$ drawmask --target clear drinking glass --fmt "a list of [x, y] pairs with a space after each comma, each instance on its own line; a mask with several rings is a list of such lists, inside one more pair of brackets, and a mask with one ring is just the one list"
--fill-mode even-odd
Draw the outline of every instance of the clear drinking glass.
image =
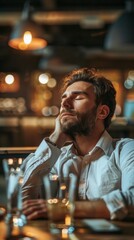
[[62, 235], [62, 232], [71, 233], [74, 231], [74, 220], [73, 218], [75, 206], [75, 200], [76, 192], [77, 178], [74, 174], [70, 174], [69, 177], [63, 177], [55, 175], [51, 175], [45, 176], [43, 177], [43, 181], [45, 188], [46, 199], [47, 207], [49, 222], [50, 231], [53, 233], [61, 233]]
[[26, 217], [22, 212], [22, 193], [21, 189], [23, 181], [23, 173], [20, 166], [21, 166], [23, 158], [9, 158], [7, 159], [3, 159], [3, 167], [5, 174], [6, 183], [7, 189], [7, 212], [5, 217], [5, 221], [7, 225], [7, 238], [13, 239], [12, 238], [12, 236], [17, 236], [22, 234], [23, 226], [27, 223], [26, 218]]

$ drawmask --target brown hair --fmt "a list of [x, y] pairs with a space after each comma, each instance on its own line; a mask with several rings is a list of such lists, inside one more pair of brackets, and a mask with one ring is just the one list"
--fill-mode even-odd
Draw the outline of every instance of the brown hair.
[[116, 95], [116, 91], [111, 81], [102, 76], [100, 72], [95, 69], [81, 68], [80, 69], [76, 69], [71, 72], [66, 76], [64, 78], [64, 84], [62, 89], [62, 93], [66, 88], [75, 82], [82, 81], [91, 83], [94, 87], [94, 91], [96, 96], [96, 105], [103, 104], [108, 106], [110, 110], [109, 114], [105, 120], [104, 119], [104, 124], [105, 128], [108, 128], [111, 122], [111, 119], [114, 113], [116, 104], [116, 98], [115, 100]]

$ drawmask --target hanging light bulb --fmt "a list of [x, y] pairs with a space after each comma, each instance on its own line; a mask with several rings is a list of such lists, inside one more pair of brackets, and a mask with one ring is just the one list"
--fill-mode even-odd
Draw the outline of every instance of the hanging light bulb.
[[26, 50], [30, 49], [31, 51], [31, 47], [33, 50], [33, 42], [32, 44], [33, 39], [32, 35], [30, 31], [26, 31], [23, 35], [22, 37], [22, 41], [19, 42], [18, 45], [17, 45], [20, 50]]
[[27, 44], [27, 45], [31, 43], [32, 41], [32, 35], [30, 31], [26, 31], [24, 34], [23, 39], [25, 44]]
[[35, 22], [32, 18], [31, 15], [31, 8], [29, 1], [27, 1], [24, 6], [24, 7], [20, 21], [15, 25], [12, 32], [8, 43], [10, 47], [11, 47], [18, 50], [35, 50], [44, 48], [47, 44], [47, 42], [44, 38], [44, 32], [40, 25]]

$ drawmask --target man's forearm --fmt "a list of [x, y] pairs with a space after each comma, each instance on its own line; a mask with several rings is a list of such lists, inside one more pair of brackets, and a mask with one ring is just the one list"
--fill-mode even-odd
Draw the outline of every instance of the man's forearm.
[[104, 201], [102, 200], [91, 200], [93, 201], [87, 200], [89, 201], [76, 201], [75, 206], [75, 212], [74, 216], [77, 218], [103, 218], [110, 219], [110, 213]]

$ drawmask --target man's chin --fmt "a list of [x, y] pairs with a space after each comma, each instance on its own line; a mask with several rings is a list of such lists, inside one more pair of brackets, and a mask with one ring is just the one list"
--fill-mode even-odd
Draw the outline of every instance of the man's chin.
[[76, 125], [76, 122], [72, 120], [67, 120], [65, 121], [61, 121], [62, 130], [65, 132], [69, 130], [74, 126]]

